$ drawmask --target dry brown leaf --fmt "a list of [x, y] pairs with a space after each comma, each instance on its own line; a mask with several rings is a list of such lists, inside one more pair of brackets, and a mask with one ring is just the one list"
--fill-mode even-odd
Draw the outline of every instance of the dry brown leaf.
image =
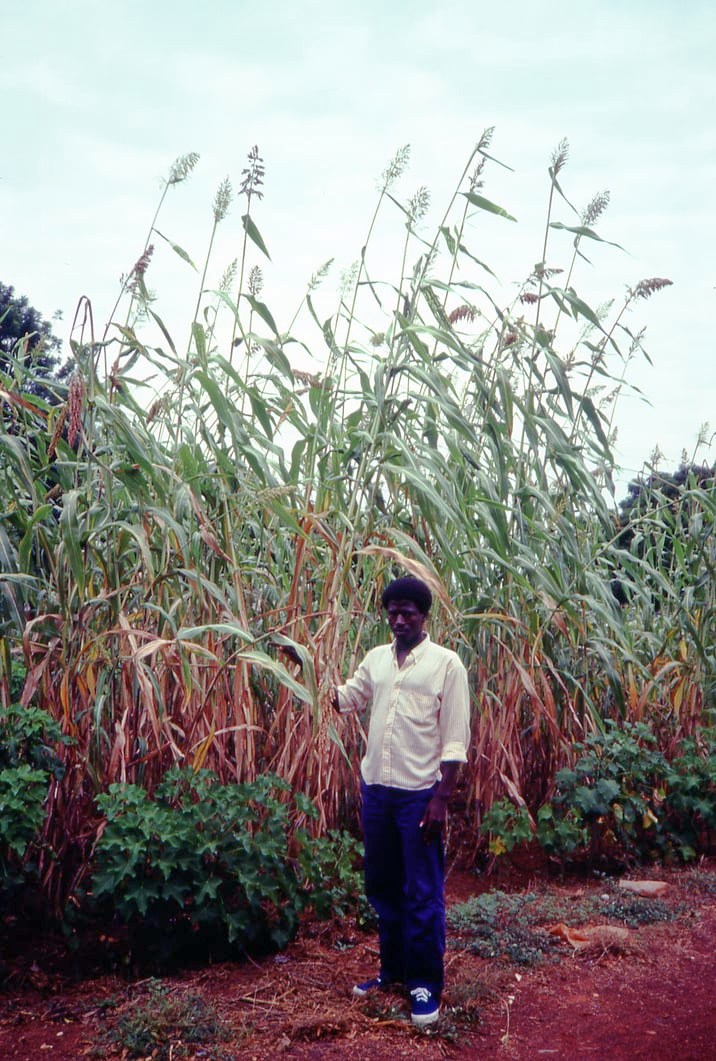
[[604, 950], [623, 947], [630, 939], [632, 935], [630, 930], [619, 926], [601, 925], [590, 925], [577, 928], [560, 923], [547, 929], [548, 933], [566, 941], [576, 950], [581, 950], [599, 948]]

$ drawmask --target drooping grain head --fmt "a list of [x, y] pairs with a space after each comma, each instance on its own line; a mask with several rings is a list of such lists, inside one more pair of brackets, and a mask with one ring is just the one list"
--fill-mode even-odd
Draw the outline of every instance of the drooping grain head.
[[246, 196], [249, 203], [254, 196], [260, 200], [263, 196], [263, 192], [259, 189], [263, 186], [265, 173], [264, 160], [259, 154], [258, 146], [254, 145], [248, 153], [248, 166], [242, 170], [242, 180], [239, 191]]

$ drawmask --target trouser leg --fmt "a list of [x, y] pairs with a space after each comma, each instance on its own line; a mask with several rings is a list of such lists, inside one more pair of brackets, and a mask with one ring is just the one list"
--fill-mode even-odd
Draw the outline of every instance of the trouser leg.
[[409, 792], [398, 790], [395, 801], [395, 819], [401, 842], [403, 869], [402, 939], [407, 985], [409, 989], [420, 986], [426, 987], [440, 1000], [444, 978], [445, 925], [444, 874], [444, 851], [442, 839], [438, 837], [429, 844], [425, 843], [419, 826], [433, 791]]
[[365, 852], [364, 864], [366, 896], [377, 913], [382, 973], [387, 979], [404, 981], [409, 988], [425, 986], [439, 999], [443, 988], [443, 961], [445, 946], [444, 854], [441, 839], [425, 844], [420, 826], [432, 789], [415, 792], [374, 785], [362, 785], [363, 800], [362, 811]]
[[380, 949], [381, 975], [387, 980], [403, 982], [405, 978], [405, 965], [403, 947], [402, 903], [403, 899], [403, 864], [400, 837], [394, 820], [390, 797], [390, 790], [383, 786], [362, 784], [362, 821], [364, 841], [364, 869], [366, 897], [377, 913]]

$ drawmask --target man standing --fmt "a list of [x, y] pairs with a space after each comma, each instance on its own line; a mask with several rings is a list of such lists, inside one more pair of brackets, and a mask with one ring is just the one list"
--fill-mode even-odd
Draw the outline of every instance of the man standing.
[[433, 600], [428, 586], [419, 579], [405, 576], [389, 584], [381, 596], [394, 639], [392, 644], [371, 649], [350, 680], [336, 689], [336, 704], [341, 713], [371, 708], [367, 747], [361, 766], [362, 817], [365, 852], [364, 866], [366, 895], [377, 913], [380, 944], [380, 969], [377, 976], [353, 987], [353, 994], [359, 997], [394, 984], [405, 984], [410, 994], [412, 1022], [424, 1026], [438, 1019], [444, 972], [445, 924], [443, 831], [447, 820], [447, 806], [460, 764], [465, 761], [470, 732], [467, 673], [457, 654], [432, 642], [424, 627]]

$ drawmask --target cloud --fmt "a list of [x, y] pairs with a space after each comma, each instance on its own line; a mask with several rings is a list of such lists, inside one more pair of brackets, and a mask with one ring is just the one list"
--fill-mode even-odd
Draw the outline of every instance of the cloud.
[[[627, 254], [595, 243], [574, 278], [578, 291], [596, 303], [649, 275], [668, 275], [678, 283], [631, 317], [634, 327], [645, 321], [656, 368], [632, 364], [639, 385], [655, 402], [625, 414], [623, 438], [629, 437], [628, 462], [638, 465], [657, 440], [677, 458], [713, 405], [713, 356], [704, 325], [714, 301], [712, 186], [716, 177], [716, 140], [708, 116], [715, 98], [716, 18], [701, 0], [678, 6], [609, 0], [583, 9], [566, 0], [485, 5], [447, 0], [442, 4], [324, 3], [245, 5], [214, 0], [210, 6], [78, 1], [60, 5], [31, 0], [9, 14], [7, 40], [33, 25], [35, 53], [4, 56], [0, 85], [10, 104], [6, 135], [14, 147], [2, 161], [2, 188], [11, 206], [5, 210], [3, 253], [35, 304], [70, 314], [78, 293], [88, 288], [103, 312], [115, 296], [118, 275], [135, 261], [172, 158], [194, 149], [203, 157], [190, 181], [168, 194], [159, 227], [200, 260], [207, 240], [214, 191], [226, 172], [237, 186], [248, 148], [256, 142], [267, 162], [266, 195], [255, 215], [274, 262], [265, 262], [267, 302], [282, 319], [300, 298], [306, 278], [328, 257], [337, 257], [332, 276], [315, 299], [327, 314], [333, 310], [338, 273], [360, 254], [376, 198], [378, 177], [398, 146], [412, 143], [412, 165], [395, 192], [400, 199], [425, 183], [432, 193], [431, 225], [438, 222], [469, 154], [485, 126], [497, 125], [491, 152], [515, 170], [487, 165], [485, 193], [520, 219], [517, 226], [477, 211], [470, 221], [470, 246], [504, 278], [504, 291], [531, 269], [542, 253], [551, 150], [565, 134], [573, 147], [564, 176], [564, 190], [580, 209], [600, 187], [612, 190], [612, 202], [599, 231], [625, 246]], [[165, 244], [158, 248], [149, 275], [168, 314], [185, 326], [185, 305], [196, 300], [196, 276]], [[371, 269], [394, 278], [404, 219], [392, 205], [381, 219], [370, 249]], [[218, 238], [214, 270], [220, 272], [242, 247], [241, 204], [236, 203]], [[571, 251], [571, 237], [552, 231], [549, 254], [561, 259]], [[568, 207], [558, 199], [554, 217], [573, 221]]]
[[12, 99], [22, 100], [24, 106], [32, 99], [54, 109], [70, 110], [82, 113], [91, 109], [91, 98], [77, 80], [45, 62], [29, 59], [22, 55], [21, 61], [4, 61], [0, 68], [0, 89], [4, 90]]

